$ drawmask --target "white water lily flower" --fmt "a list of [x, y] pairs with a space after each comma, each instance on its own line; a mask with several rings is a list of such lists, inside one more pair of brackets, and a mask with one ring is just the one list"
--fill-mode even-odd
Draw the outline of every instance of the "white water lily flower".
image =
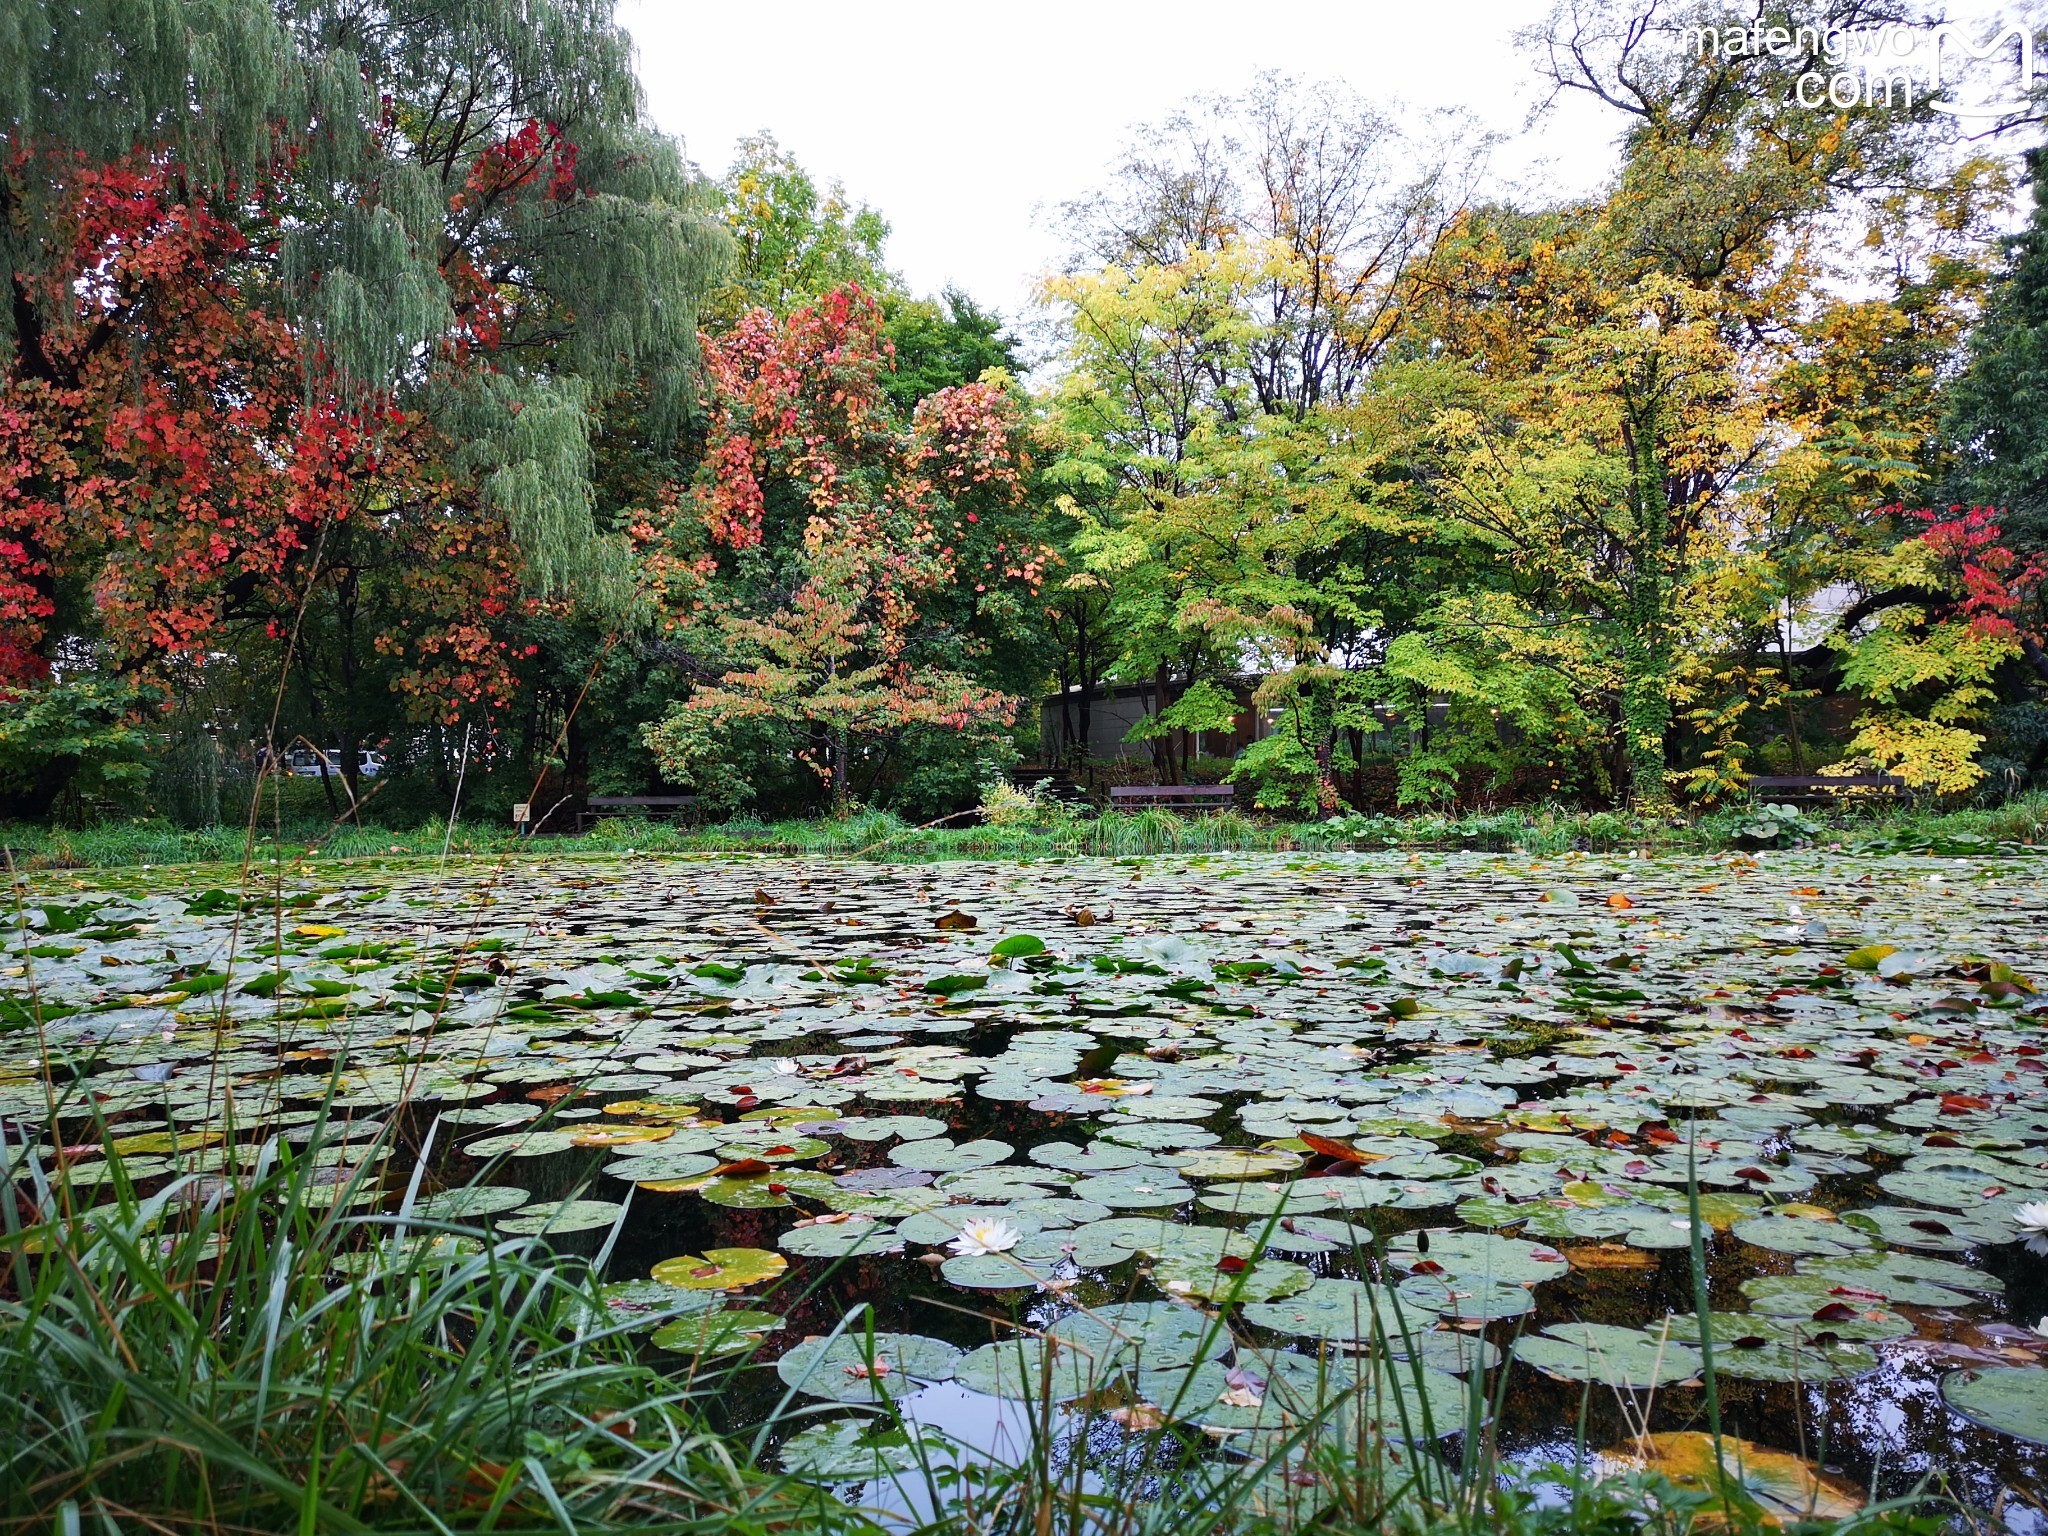
[[989, 1219], [974, 1219], [964, 1225], [959, 1236], [952, 1240], [950, 1246], [955, 1254], [961, 1256], [974, 1256], [998, 1253], [1015, 1246], [1022, 1234], [1019, 1230], [999, 1220]]
[[2017, 1206], [2013, 1214], [2013, 1220], [2031, 1253], [2038, 1255], [2048, 1255], [2048, 1202], [2026, 1202]]
[[775, 1074], [784, 1076], [797, 1075], [801, 1069], [799, 1063], [793, 1058], [777, 1058], [772, 1061]]

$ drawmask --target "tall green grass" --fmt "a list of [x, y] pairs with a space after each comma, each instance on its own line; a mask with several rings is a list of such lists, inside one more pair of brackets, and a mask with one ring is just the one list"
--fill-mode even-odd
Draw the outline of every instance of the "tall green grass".
[[115, 1199], [81, 1214], [64, 1166], [46, 1169], [13, 1140], [6, 1160], [18, 1197], [7, 1206], [0, 1283], [0, 1530], [30, 1532], [536, 1532], [853, 1530], [866, 1522], [815, 1490], [750, 1469], [707, 1429], [689, 1388], [649, 1368], [604, 1308], [591, 1262], [554, 1255], [540, 1240], [493, 1241], [483, 1232], [409, 1216], [411, 1191], [396, 1218], [348, 1214], [353, 1195], [376, 1180], [378, 1142], [343, 1144], [317, 1133], [304, 1147], [266, 1139], [142, 1198], [113, 1154]]
[[[410, 832], [302, 821], [259, 836], [252, 847], [257, 861], [412, 859], [458, 858], [721, 852], [906, 859], [1122, 856], [1224, 852], [1327, 852], [1345, 850], [1471, 850], [1555, 856], [1574, 851], [1712, 852], [1740, 845], [1756, 818], [1752, 808], [1734, 807], [1675, 821], [1539, 805], [1457, 815], [1351, 816], [1323, 822], [1283, 822], [1237, 811], [1191, 816], [1160, 809], [1079, 817], [1049, 808], [1042, 821], [1012, 826], [911, 825], [884, 811], [864, 811], [838, 818], [768, 822], [742, 817], [706, 827], [678, 821], [606, 820], [584, 837], [519, 838], [506, 826], [431, 821]], [[2048, 795], [2034, 794], [1991, 808], [1851, 808], [1805, 812], [1780, 845], [1944, 851], [1957, 839], [2048, 847]], [[242, 828], [182, 831], [160, 823], [109, 823], [78, 830], [19, 824], [0, 827], [0, 843], [21, 870], [52, 870], [240, 862], [246, 843]]]

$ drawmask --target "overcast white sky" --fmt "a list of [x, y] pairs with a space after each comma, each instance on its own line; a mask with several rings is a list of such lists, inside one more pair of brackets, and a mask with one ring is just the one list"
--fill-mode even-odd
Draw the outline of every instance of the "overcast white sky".
[[[1060, 252], [1045, 215], [1099, 185], [1130, 125], [1160, 120], [1192, 94], [1240, 91], [1262, 70], [1346, 82], [1371, 100], [1418, 110], [1465, 107], [1487, 127], [1514, 135], [1493, 160], [1498, 178], [1556, 194], [1588, 189], [1610, 173], [1618, 116], [1577, 95], [1530, 134], [1521, 127], [1540, 90], [1534, 59], [1513, 34], [1547, 16], [1551, 0], [1302, 0], [1264, 8], [1214, 0], [1040, 0], [1009, 6], [924, 0], [783, 0], [771, 8], [674, 0], [623, 0], [619, 13], [634, 34], [653, 115], [709, 173], [723, 171], [740, 136], [767, 128], [821, 181], [836, 180], [891, 221], [890, 262], [922, 294], [955, 284], [1014, 318], [1026, 305], [1034, 276], [1054, 265]], [[1995, 0], [1962, 0], [1950, 10], [1972, 15], [1996, 9]]]

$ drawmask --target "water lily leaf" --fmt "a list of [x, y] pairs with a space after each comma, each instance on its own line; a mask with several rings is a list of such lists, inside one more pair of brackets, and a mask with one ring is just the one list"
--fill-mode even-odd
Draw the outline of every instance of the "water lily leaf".
[[1343, 1201], [1336, 1186], [1366, 1185], [1367, 1181], [1359, 1179], [1316, 1181], [1298, 1181], [1290, 1183], [1241, 1181], [1211, 1185], [1200, 1197], [1198, 1203], [1203, 1209], [1240, 1217], [1265, 1218], [1282, 1215], [1299, 1216], [1342, 1207]]
[[1133, 1302], [1113, 1304], [1071, 1313], [1050, 1325], [1048, 1336], [1087, 1353], [1095, 1359], [1163, 1369], [1185, 1366], [1201, 1359], [1212, 1359], [1228, 1351], [1234, 1342], [1229, 1331], [1220, 1321], [1196, 1309], [1167, 1302]]
[[1686, 1431], [1648, 1435], [1616, 1459], [1651, 1470], [1686, 1488], [1706, 1492], [1726, 1491], [1744, 1496], [1769, 1516], [1809, 1520], [1840, 1520], [1855, 1515], [1864, 1502], [1854, 1491], [1825, 1479], [1797, 1456], [1724, 1435], [1717, 1446], [1712, 1435]]
[[947, 1281], [967, 1289], [1001, 1290], [1035, 1288], [1053, 1278], [1056, 1264], [1042, 1257], [1035, 1261], [1015, 1249], [996, 1253], [955, 1255], [944, 1260], [940, 1272]]
[[1387, 1245], [1387, 1260], [1399, 1270], [1410, 1271], [1429, 1265], [1459, 1275], [1527, 1286], [1563, 1276], [1570, 1268], [1565, 1256], [1546, 1245], [1492, 1234], [1434, 1229], [1427, 1232], [1427, 1253], [1421, 1250], [1421, 1235], [1410, 1231], [1395, 1238]]
[[1514, 1356], [1551, 1376], [1566, 1380], [1597, 1383], [1618, 1390], [1643, 1391], [1692, 1378], [1703, 1367], [1699, 1351], [1663, 1333], [1603, 1324], [1567, 1323], [1550, 1326], [1537, 1335], [1526, 1335], [1514, 1341]]
[[1144, 1167], [1082, 1177], [1069, 1187], [1073, 1197], [1116, 1209], [1161, 1209], [1179, 1205], [1194, 1197], [1194, 1189], [1165, 1168]]
[[1502, 1358], [1502, 1350], [1479, 1333], [1455, 1328], [1436, 1328], [1402, 1337], [1397, 1335], [1386, 1340], [1387, 1353], [1395, 1359], [1415, 1359], [1434, 1369], [1455, 1375], [1463, 1375], [1474, 1369], [1489, 1372], [1497, 1368]]
[[837, 1193], [837, 1185], [831, 1175], [812, 1170], [795, 1169], [748, 1175], [730, 1175], [711, 1178], [696, 1186], [696, 1192], [713, 1204], [736, 1209], [769, 1209], [791, 1206], [796, 1198], [821, 1201]]
[[819, 1139], [785, 1134], [779, 1135], [772, 1132], [740, 1140], [726, 1141], [716, 1148], [717, 1156], [727, 1160], [751, 1160], [773, 1165], [779, 1165], [805, 1161], [824, 1156], [830, 1149], [829, 1144]]
[[1776, 1252], [1805, 1256], [1835, 1256], [1866, 1251], [1875, 1246], [1873, 1239], [1863, 1232], [1837, 1221], [1772, 1214], [1744, 1219], [1734, 1224], [1732, 1231], [1742, 1241]]
[[624, 1326], [636, 1332], [651, 1330], [677, 1317], [715, 1310], [723, 1305], [724, 1297], [718, 1292], [683, 1289], [649, 1280], [609, 1283], [601, 1291], [607, 1326]]
[[1261, 1179], [1291, 1172], [1300, 1167], [1303, 1159], [1293, 1152], [1228, 1148], [1216, 1148], [1179, 1152], [1165, 1160], [1184, 1179], [1199, 1181]]
[[783, 1319], [766, 1311], [740, 1309], [727, 1311], [706, 1312], [679, 1318], [660, 1327], [652, 1335], [652, 1343], [661, 1349], [693, 1356], [719, 1356], [758, 1347], [764, 1334], [784, 1327]]
[[1119, 1376], [1125, 1367], [1115, 1355], [1105, 1357], [1083, 1345], [1057, 1338], [1022, 1336], [991, 1343], [966, 1354], [955, 1366], [954, 1378], [961, 1386], [990, 1395], [1028, 1400], [1066, 1401], [1096, 1393]]
[[1396, 1294], [1413, 1307], [1438, 1314], [1452, 1321], [1489, 1321], [1520, 1316], [1535, 1309], [1534, 1292], [1523, 1286], [1493, 1278], [1445, 1271], [1437, 1274], [1413, 1273], [1399, 1283]]
[[520, 1157], [544, 1156], [568, 1150], [574, 1145], [570, 1133], [558, 1130], [526, 1130], [483, 1138], [463, 1146], [464, 1153], [472, 1157], [488, 1159], [501, 1156]]
[[799, 1227], [778, 1236], [777, 1247], [786, 1253], [815, 1259], [834, 1259], [875, 1254], [900, 1252], [904, 1246], [904, 1239], [887, 1223], [871, 1219], [850, 1219], [843, 1223]]
[[720, 1160], [708, 1153], [678, 1153], [664, 1155], [616, 1159], [603, 1170], [607, 1175], [624, 1179], [661, 1192], [674, 1192], [670, 1187], [696, 1188], [720, 1165]]
[[1227, 1254], [1212, 1261], [1207, 1255], [1162, 1257], [1153, 1267], [1152, 1282], [1171, 1295], [1194, 1297], [1209, 1301], [1267, 1301], [1307, 1289], [1314, 1277], [1306, 1267], [1278, 1260], [1250, 1260]]
[[936, 1139], [910, 1141], [891, 1149], [888, 1156], [890, 1162], [901, 1167], [934, 1173], [984, 1167], [1004, 1162], [1014, 1150], [1009, 1144], [994, 1140], [976, 1140], [958, 1144]]
[[614, 1223], [624, 1208], [621, 1203], [607, 1200], [572, 1199], [537, 1203], [495, 1222], [498, 1232], [509, 1235], [532, 1235], [570, 1233], [606, 1227]]
[[652, 1279], [663, 1284], [689, 1289], [726, 1290], [743, 1289], [777, 1277], [787, 1270], [787, 1261], [780, 1253], [756, 1248], [720, 1248], [707, 1250], [701, 1255], [682, 1254], [655, 1264], [650, 1271]]
[[1823, 1331], [1853, 1342], [1875, 1342], [1911, 1336], [1915, 1331], [1911, 1322], [1870, 1297], [1864, 1287], [1845, 1294], [1836, 1283], [1816, 1274], [1758, 1275], [1742, 1282], [1741, 1289], [1755, 1313], [1800, 1321], [1818, 1332]]
[[1881, 1206], [1843, 1212], [1842, 1224], [1873, 1235], [1887, 1245], [1934, 1252], [1961, 1253], [1974, 1247], [1999, 1244], [2016, 1239], [2018, 1232], [2010, 1223], [1996, 1218], [1968, 1217], [1956, 1213], [1909, 1206]]
[[1020, 934], [1006, 937], [995, 944], [991, 951], [992, 959], [1007, 960], [1032, 957], [1046, 953], [1047, 946], [1042, 939], [1030, 934]]
[[532, 1198], [529, 1190], [509, 1185], [471, 1185], [439, 1192], [419, 1200], [414, 1208], [417, 1215], [428, 1220], [462, 1221], [488, 1216], [525, 1205]]
[[1245, 1322], [1277, 1332], [1319, 1338], [1341, 1343], [1356, 1343], [1419, 1334], [1436, 1326], [1437, 1318], [1430, 1310], [1407, 1301], [1390, 1288], [1352, 1280], [1322, 1278], [1314, 1281], [1307, 1289], [1285, 1299], [1246, 1305], [1240, 1312]]
[[906, 1141], [927, 1139], [944, 1135], [947, 1128], [944, 1122], [923, 1116], [893, 1114], [836, 1121], [836, 1134], [858, 1141], [869, 1142], [898, 1138]]
[[780, 1449], [781, 1466], [794, 1478], [817, 1483], [865, 1482], [905, 1473], [928, 1463], [944, 1463], [951, 1453], [951, 1444], [942, 1433], [928, 1426], [901, 1426], [887, 1419], [846, 1419], [815, 1422], [789, 1438]]
[[[1880, 1358], [1868, 1345], [1844, 1340], [1827, 1323], [1748, 1313], [1712, 1313], [1709, 1318], [1713, 1331], [1717, 1373], [1734, 1378], [1775, 1382], [1820, 1382], [1849, 1379], [1878, 1369]], [[1691, 1314], [1670, 1318], [1672, 1336], [1693, 1344], [1699, 1340], [1699, 1319]]]
[[846, 1403], [871, 1403], [902, 1396], [925, 1383], [949, 1380], [964, 1352], [950, 1344], [921, 1335], [848, 1330], [836, 1337], [811, 1339], [795, 1345], [777, 1361], [776, 1371], [785, 1384], [809, 1396]]
[[1940, 1386], [1943, 1398], [1953, 1410], [1972, 1422], [2038, 1445], [2048, 1445], [2048, 1369], [2034, 1365], [1959, 1370], [1943, 1376]]
[[1889, 1302], [1913, 1305], [1967, 1307], [1971, 1295], [2002, 1294], [2005, 1284], [1994, 1275], [1953, 1261], [1920, 1255], [1879, 1252], [1835, 1257], [1801, 1263], [1799, 1273], [1824, 1278], [1832, 1287], [1878, 1293]]

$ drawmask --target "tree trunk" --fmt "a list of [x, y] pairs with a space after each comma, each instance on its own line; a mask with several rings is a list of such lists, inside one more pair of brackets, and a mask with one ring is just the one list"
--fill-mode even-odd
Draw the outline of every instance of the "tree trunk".
[[1669, 687], [1672, 639], [1671, 585], [1666, 568], [1671, 526], [1669, 495], [1657, 448], [1656, 405], [1646, 402], [1633, 409], [1624, 434], [1634, 473], [1629, 497], [1635, 526], [1622, 645], [1623, 675], [1621, 712], [1632, 800], [1639, 808], [1657, 808], [1668, 804], [1666, 746], [1673, 711]]

